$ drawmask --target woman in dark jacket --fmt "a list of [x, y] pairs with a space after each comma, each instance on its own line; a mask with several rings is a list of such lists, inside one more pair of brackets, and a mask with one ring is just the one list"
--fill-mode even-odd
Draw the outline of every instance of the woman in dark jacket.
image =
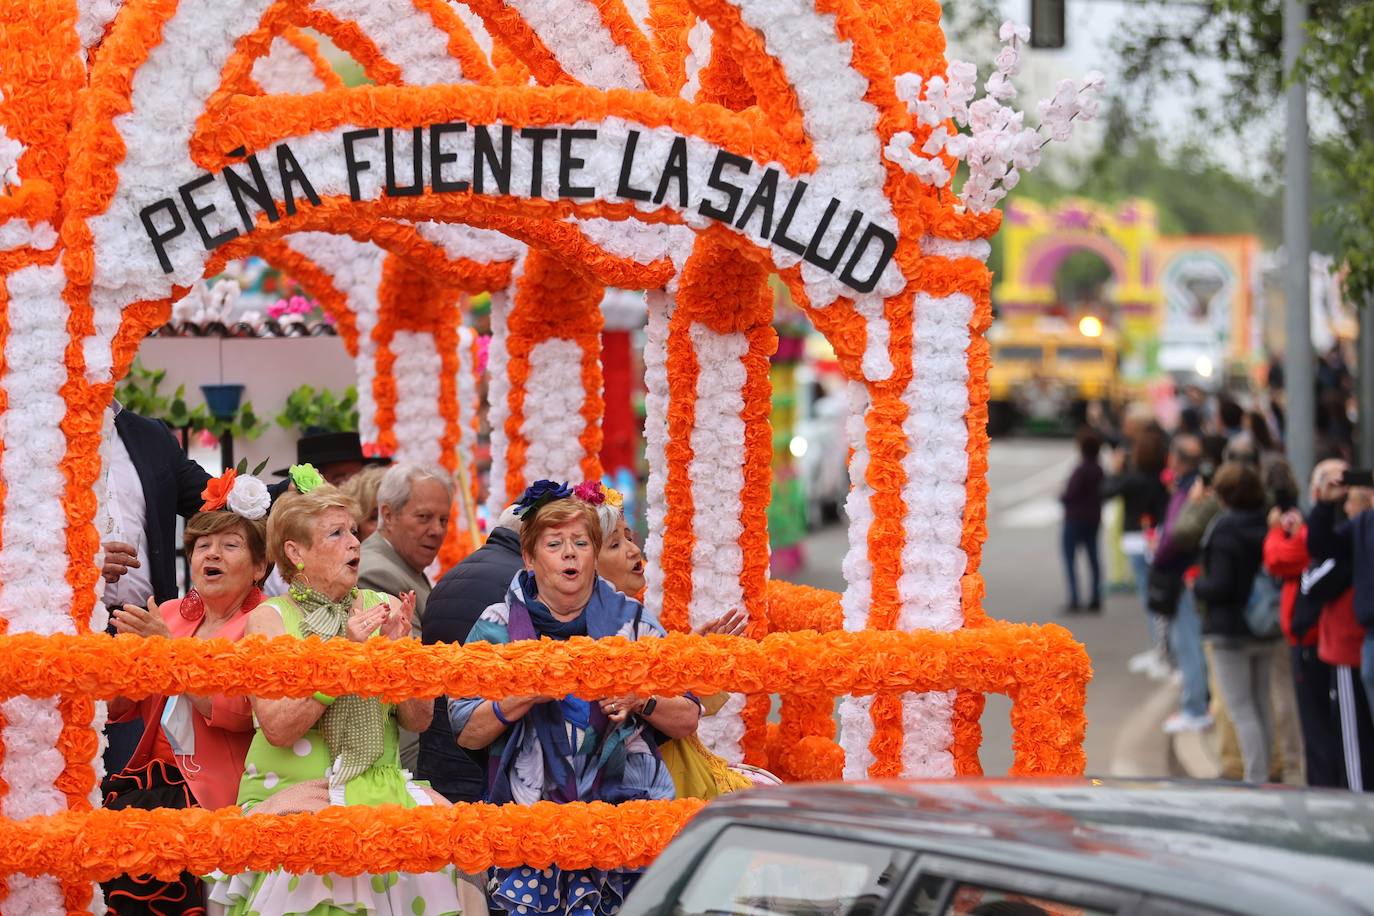
[[1263, 484], [1257, 471], [1248, 465], [1234, 462], [1223, 464], [1211, 484], [1222, 509], [1202, 539], [1201, 574], [1194, 584], [1194, 593], [1202, 616], [1204, 636], [1210, 646], [1217, 685], [1234, 724], [1244, 763], [1244, 780], [1254, 783], [1267, 781], [1274, 730], [1269, 703], [1273, 637], [1258, 638], [1248, 627], [1246, 611], [1257, 574], [1261, 568], [1267, 527]]
[[1118, 451], [1113, 472], [1102, 484], [1101, 497], [1104, 502], [1120, 496], [1123, 504], [1121, 548], [1131, 566], [1142, 608], [1148, 616], [1153, 650], [1160, 666], [1167, 666], [1167, 618], [1149, 612], [1147, 604], [1148, 580], [1155, 529], [1163, 523], [1169, 501], [1169, 493], [1161, 478], [1168, 461], [1169, 437], [1158, 425], [1152, 423], [1140, 431], [1131, 446], [1129, 457]]
[[1076, 437], [1081, 460], [1070, 475], [1061, 498], [1065, 513], [1062, 541], [1062, 549], [1069, 595], [1068, 612], [1081, 611], [1077, 574], [1075, 566], [1077, 553], [1081, 547], [1087, 554], [1091, 579], [1091, 595], [1087, 610], [1100, 613], [1101, 607], [1100, 565], [1098, 547], [1101, 516], [1101, 490], [1104, 474], [1099, 462], [1101, 441], [1091, 429], [1084, 427]]

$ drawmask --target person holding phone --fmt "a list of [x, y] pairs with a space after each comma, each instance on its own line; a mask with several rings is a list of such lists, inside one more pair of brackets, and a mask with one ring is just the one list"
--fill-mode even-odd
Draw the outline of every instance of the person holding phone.
[[[1318, 619], [1318, 649], [1321, 659], [1334, 667], [1333, 688], [1337, 718], [1340, 728], [1346, 784], [1353, 792], [1374, 789], [1374, 718], [1364, 682], [1364, 654], [1368, 649], [1366, 618], [1373, 621], [1374, 581], [1370, 552], [1374, 547], [1374, 493], [1369, 472], [1353, 471], [1342, 461], [1323, 462], [1314, 474], [1315, 503], [1308, 519], [1308, 549], [1314, 563], [1304, 578], [1304, 594], [1319, 594], [1322, 580], [1342, 573], [1349, 584], [1336, 599], [1322, 602]], [[1324, 568], [1330, 570], [1326, 575], [1318, 575]]]
[[1346, 471], [1342, 482], [1348, 489], [1344, 508], [1348, 521], [1354, 567], [1354, 612], [1357, 621], [1365, 630], [1361, 659], [1360, 673], [1368, 709], [1374, 712], [1374, 511], [1374, 470]]

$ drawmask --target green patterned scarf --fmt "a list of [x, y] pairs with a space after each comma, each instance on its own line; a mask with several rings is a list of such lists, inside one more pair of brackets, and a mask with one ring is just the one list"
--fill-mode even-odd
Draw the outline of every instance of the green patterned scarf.
[[[336, 698], [325, 710], [319, 721], [319, 729], [328, 747], [333, 765], [330, 776], [330, 786], [341, 786], [370, 768], [382, 756], [385, 739], [385, 713], [380, 698], [349, 695]], [[305, 636], [315, 635], [325, 640], [345, 635], [348, 618], [359, 591], [354, 587], [342, 600], [333, 603], [323, 594], [308, 586], [291, 584], [290, 596], [302, 609], [302, 631]]]

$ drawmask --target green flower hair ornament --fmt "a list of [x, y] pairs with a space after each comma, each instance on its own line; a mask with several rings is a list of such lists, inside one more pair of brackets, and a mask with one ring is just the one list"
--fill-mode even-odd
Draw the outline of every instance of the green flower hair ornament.
[[322, 476], [313, 465], [306, 463], [291, 466], [288, 473], [292, 482], [299, 493], [306, 494], [326, 482]]

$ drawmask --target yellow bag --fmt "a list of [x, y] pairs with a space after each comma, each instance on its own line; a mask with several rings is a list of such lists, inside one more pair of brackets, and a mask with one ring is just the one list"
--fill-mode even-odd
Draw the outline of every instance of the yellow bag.
[[660, 745], [660, 754], [673, 779], [678, 798], [697, 798], [709, 800], [726, 793], [750, 787], [752, 783], [747, 777], [731, 769], [725, 759], [710, 752], [695, 734], [684, 738], [668, 741]]

